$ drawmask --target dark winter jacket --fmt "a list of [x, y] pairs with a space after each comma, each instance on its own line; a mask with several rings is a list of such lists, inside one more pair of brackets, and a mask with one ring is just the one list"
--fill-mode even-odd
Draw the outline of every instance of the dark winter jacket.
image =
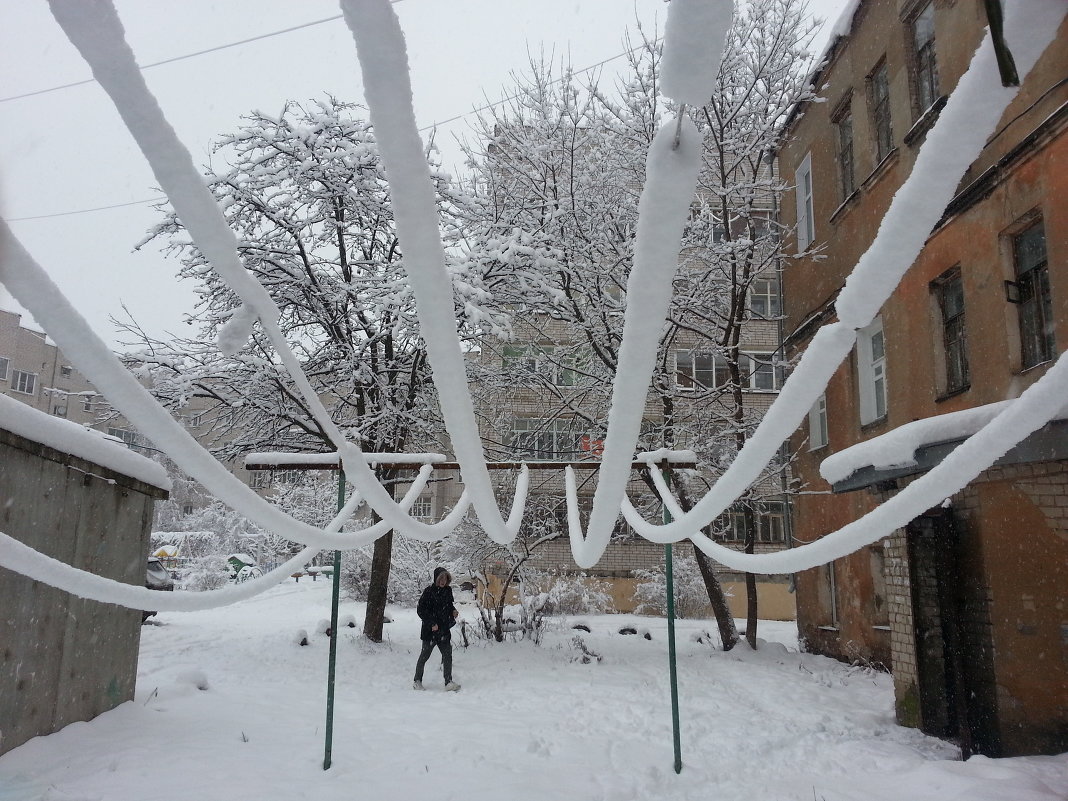
[[[435, 573], [435, 583], [425, 588], [418, 603], [417, 613], [422, 622], [420, 637], [422, 641], [448, 642], [451, 638], [450, 629], [455, 623], [454, 613], [456, 610], [451, 586], [447, 584], [443, 587], [437, 586], [436, 579], [441, 572], [445, 572], [448, 577], [447, 581], [451, 581], [451, 576], [442, 568], [436, 568]], [[431, 631], [434, 624], [438, 626], [438, 631]]]

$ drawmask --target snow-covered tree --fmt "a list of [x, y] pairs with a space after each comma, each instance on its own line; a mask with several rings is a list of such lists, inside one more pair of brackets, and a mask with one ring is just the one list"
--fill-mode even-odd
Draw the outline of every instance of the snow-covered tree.
[[[279, 322], [307, 377], [339, 427], [369, 453], [428, 449], [440, 434], [427, 360], [392, 212], [390, 194], [372, 128], [355, 105], [329, 98], [304, 104], [288, 102], [277, 117], [257, 111], [245, 117], [241, 129], [217, 142], [212, 158], [225, 163], [225, 169], [208, 169], [206, 179], [237, 238], [244, 267], [264, 285], [281, 312]], [[181, 261], [180, 276], [194, 282], [200, 299], [190, 319], [195, 335], [162, 343], [143, 336], [127, 358], [151, 377], [153, 392], [176, 412], [194, 400], [213, 453], [224, 460], [261, 450], [321, 451], [334, 449], [290, 379], [270, 341], [257, 326], [247, 346], [231, 356], [215, 344], [219, 333], [241, 302], [212, 269], [175, 214], [170, 211], [144, 242], [160, 240]], [[462, 336], [471, 337], [478, 326], [494, 323], [484, 310], [488, 295], [470, 260], [452, 263], [456, 311]], [[380, 640], [393, 534], [388, 533], [377, 542], [364, 631], [370, 639]], [[456, 212], [468, 202], [452, 188], [446, 174], [434, 172], [446, 241], [454, 240]]]
[[[658, 89], [659, 44], [644, 35], [637, 47], [629, 48], [629, 69], [614, 93], [580, 82], [565, 68], [557, 76], [550, 65], [535, 61], [528, 76], [518, 77], [513, 99], [481, 120], [478, 139], [468, 149], [482, 214], [467, 236], [472, 258], [509, 266], [517, 279], [514, 330], [524, 343], [483, 341], [485, 351], [497, 350], [500, 362], [529, 365], [504, 387], [486, 379], [484, 407], [503, 410], [519, 391], [537, 390], [545, 426], [559, 430], [559, 420], [596, 439], [603, 436], [627, 301], [626, 288], [647, 150], [666, 110]], [[813, 31], [800, 0], [755, 0], [743, 8], [728, 39], [716, 95], [693, 113], [704, 135], [704, 164], [683, 245], [669, 321], [661, 338], [657, 368], [647, 406], [644, 445], [696, 450], [706, 480], [723, 472], [764, 410], [750, 390], [776, 389], [783, 366], [772, 353], [760, 359], [744, 352], [746, 332], [755, 325], [774, 326], [779, 313], [777, 282], [781, 250], [773, 210], [784, 188], [770, 162], [779, 126], [791, 107], [806, 94], [803, 50]], [[769, 491], [782, 492], [779, 462], [740, 501], [747, 550], [753, 550], [755, 512]], [[694, 551], [727, 649], [738, 640], [734, 624], [708, 558]], [[749, 641], [755, 643], [756, 581], [749, 576]], [[686, 482], [675, 482], [683, 508], [689, 508], [692, 491]], [[507, 420], [496, 420], [501, 443], [508, 446]], [[705, 532], [720, 537], [730, 523], [725, 520]]]

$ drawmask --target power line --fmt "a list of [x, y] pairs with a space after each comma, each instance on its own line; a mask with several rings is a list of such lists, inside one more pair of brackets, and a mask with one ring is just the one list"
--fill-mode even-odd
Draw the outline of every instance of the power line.
[[[8, 223], [62, 217], [159, 202], [167, 198], [161, 195], [152, 198], [75, 210], [7, 219]], [[257, 37], [189, 54], [142, 66], [141, 69], [189, 58], [206, 53], [231, 47], [341, 18], [341, 14]], [[513, 94], [471, 110], [417, 129], [422, 133], [478, 113], [494, 108], [517, 98], [519, 94]], [[569, 74], [578, 75], [590, 72], [646, 46], [642, 44], [589, 66]], [[95, 81], [89, 80], [43, 90], [31, 94], [39, 94]], [[566, 79], [566, 74], [548, 84], [553, 85]], [[0, 99], [0, 102], [25, 97], [30, 95], [20, 95], [12, 98]], [[392, 0], [393, 4], [402, 0]], [[653, 42], [660, 41], [658, 36]]]
[[[341, 14], [297, 25], [237, 41], [178, 56], [173, 57], [150, 63], [139, 65], [139, 69], [143, 70], [180, 61], [258, 41], [341, 19]], [[82, 80], [7, 97], [0, 99], [0, 103], [7, 102], [97, 82], [94, 77]], [[394, 4], [401, 0], [393, 0]]]

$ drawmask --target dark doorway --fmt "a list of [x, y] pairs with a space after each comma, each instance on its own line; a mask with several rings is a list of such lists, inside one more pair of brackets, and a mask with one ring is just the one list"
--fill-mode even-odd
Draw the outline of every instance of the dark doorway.
[[959, 742], [964, 760], [974, 753], [968, 706], [969, 690], [966, 664], [968, 650], [961, 624], [963, 603], [959, 551], [959, 534], [951, 508], [936, 508], [911, 521], [906, 528], [907, 536], [919, 693], [921, 728], [925, 733]]

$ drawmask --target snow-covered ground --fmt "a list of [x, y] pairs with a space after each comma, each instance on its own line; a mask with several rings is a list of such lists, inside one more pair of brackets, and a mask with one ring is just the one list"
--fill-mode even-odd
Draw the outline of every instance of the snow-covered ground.
[[[419, 624], [412, 610], [395, 610], [383, 645], [371, 645], [346, 628], [339, 644], [333, 767], [322, 771], [328, 639], [315, 628], [329, 613], [329, 582], [301, 580], [219, 610], [161, 614], [144, 628], [136, 699], [94, 720], [33, 740], [0, 758], [0, 798], [4, 801], [266, 801], [436, 798], [481, 801], [552, 799], [716, 799], [720, 801], [896, 801], [900, 800], [1049, 801], [1068, 798], [1068, 756], [958, 762], [953, 746], [894, 725], [890, 677], [797, 652], [794, 624], [764, 622], [760, 632], [770, 642], [760, 651], [719, 652], [694, 636], [712, 627], [705, 621], [679, 621], [678, 653], [683, 771], [674, 774], [664, 620], [629, 616], [588, 616], [589, 635], [557, 621], [540, 644], [475, 642], [466, 650], [455, 640], [455, 675], [464, 688], [458, 693], [444, 693], [436, 654], [428, 665], [426, 693], [411, 690]], [[571, 640], [577, 635], [603, 660], [583, 664]], [[312, 645], [300, 648], [293, 639], [300, 628], [309, 631]], [[362, 605], [344, 602], [341, 611], [361, 619]], [[617, 633], [628, 622], [639, 630], [637, 637]]]

